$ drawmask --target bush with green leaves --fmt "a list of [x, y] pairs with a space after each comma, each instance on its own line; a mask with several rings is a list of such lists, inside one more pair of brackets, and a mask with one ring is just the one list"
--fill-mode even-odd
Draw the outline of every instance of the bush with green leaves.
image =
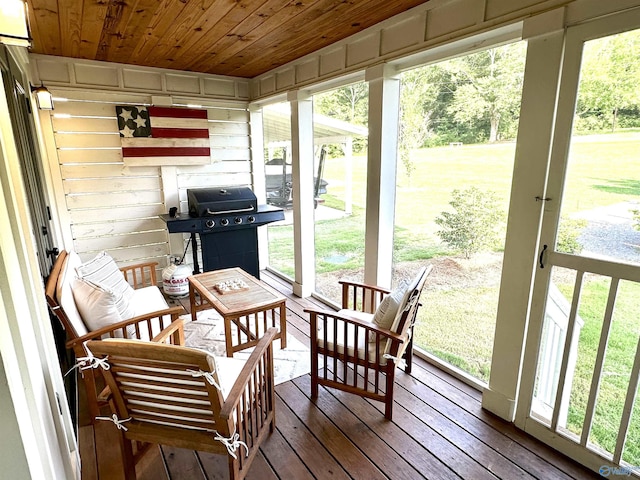
[[578, 239], [582, 231], [587, 225], [587, 221], [562, 218], [561, 217], [558, 229], [556, 251], [571, 254], [579, 254], [583, 247]]
[[631, 211], [633, 215], [633, 225], [636, 230], [640, 230], [640, 209], [633, 209], [635, 210], [631, 210]]
[[461, 251], [467, 259], [473, 254], [481, 251], [490, 250], [497, 246], [504, 235], [504, 219], [505, 215], [496, 196], [495, 192], [489, 191], [484, 192], [475, 186], [462, 190], [456, 189], [452, 191], [452, 199], [449, 203], [454, 212], [444, 211], [434, 220], [441, 228], [437, 233], [442, 240], [451, 247]]

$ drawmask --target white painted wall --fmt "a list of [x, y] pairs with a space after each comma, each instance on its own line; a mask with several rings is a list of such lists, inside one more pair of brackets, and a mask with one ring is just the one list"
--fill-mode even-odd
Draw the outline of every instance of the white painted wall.
[[[252, 184], [251, 165], [249, 115], [245, 101], [222, 101], [200, 98], [112, 92], [103, 90], [56, 87], [49, 87], [56, 98], [65, 98], [55, 102], [55, 111], [40, 111], [42, 134], [49, 162], [49, 171], [58, 212], [59, 228], [63, 239], [59, 247], [77, 251], [84, 260], [105, 249], [122, 265], [143, 260], [157, 261], [162, 269], [169, 254], [182, 254], [185, 248], [183, 234], [168, 234], [164, 223], [157, 215], [168, 213], [170, 207], [178, 207], [181, 212], [187, 212], [187, 188]], [[208, 114], [211, 157], [206, 165], [180, 165], [177, 158], [174, 165], [130, 166], [123, 161], [115, 108], [117, 104], [158, 105], [200, 105]], [[49, 74], [43, 67], [47, 62], [38, 61], [40, 74]], [[191, 263], [190, 248], [186, 259]]]

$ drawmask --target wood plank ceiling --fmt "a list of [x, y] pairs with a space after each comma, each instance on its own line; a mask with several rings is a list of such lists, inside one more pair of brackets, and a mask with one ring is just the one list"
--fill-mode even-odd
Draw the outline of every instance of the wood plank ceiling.
[[28, 0], [34, 53], [45, 54], [251, 78], [340, 40], [393, 16], [425, 2], [425, 0]]

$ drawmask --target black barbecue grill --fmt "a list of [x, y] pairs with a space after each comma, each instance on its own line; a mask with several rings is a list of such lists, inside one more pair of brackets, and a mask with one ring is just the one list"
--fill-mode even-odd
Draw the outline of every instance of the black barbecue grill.
[[190, 233], [194, 248], [194, 273], [200, 273], [197, 261], [196, 233], [200, 238], [203, 268], [205, 272], [224, 268], [239, 267], [258, 278], [259, 272], [257, 227], [266, 224], [284, 219], [283, 209], [268, 205], [258, 205], [256, 195], [247, 187], [213, 187], [215, 188], [187, 189], [188, 214], [179, 214], [173, 217], [169, 215], [160, 215], [166, 223], [169, 233]]

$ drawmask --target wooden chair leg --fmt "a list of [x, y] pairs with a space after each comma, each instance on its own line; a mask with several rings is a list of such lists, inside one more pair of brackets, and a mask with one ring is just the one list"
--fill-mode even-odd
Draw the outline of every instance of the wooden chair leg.
[[385, 406], [385, 418], [391, 421], [393, 412], [393, 392], [395, 380], [395, 366], [393, 362], [389, 362], [386, 374], [386, 383], [384, 400]]
[[83, 372], [81, 381], [84, 383], [87, 404], [91, 420], [91, 423], [94, 423], [96, 417], [101, 415], [97, 397], [98, 396], [97, 385], [94, 371], [91, 369]]
[[404, 354], [404, 358], [406, 365], [404, 369], [405, 373], [410, 374], [412, 370], [413, 348], [413, 326], [410, 333], [410, 338], [408, 344]]
[[311, 386], [311, 398], [318, 398], [318, 357], [317, 348], [315, 343], [317, 340], [312, 336], [311, 340], [312, 344], [311, 349]]
[[135, 462], [135, 458], [133, 452], [133, 447], [132, 442], [125, 437], [124, 432], [121, 432], [120, 439], [120, 444], [122, 456], [123, 467], [125, 480], [136, 480]]

